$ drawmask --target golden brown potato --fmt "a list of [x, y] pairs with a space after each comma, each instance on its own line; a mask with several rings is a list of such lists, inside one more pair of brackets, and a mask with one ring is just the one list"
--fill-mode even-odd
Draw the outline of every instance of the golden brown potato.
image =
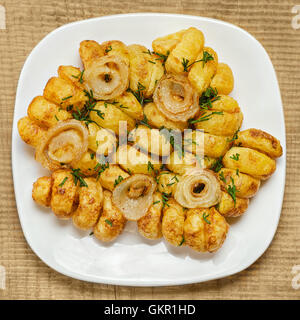
[[158, 190], [162, 193], [168, 194], [172, 194], [173, 197], [174, 195], [178, 181], [180, 181], [181, 177], [181, 176], [175, 173], [168, 171], [161, 171], [159, 175], [157, 176], [157, 180]]
[[87, 176], [91, 176], [96, 174], [95, 168], [98, 162], [96, 158], [96, 156], [94, 152], [90, 150], [88, 150], [88, 151], [84, 153], [82, 157], [78, 162], [73, 165], [73, 169], [80, 169], [80, 170], [83, 174]]
[[161, 164], [157, 161], [153, 160], [150, 156], [142, 152], [131, 146], [127, 145], [123, 145], [118, 148], [116, 158], [119, 165], [125, 170], [131, 173], [139, 173], [151, 175], [153, 176], [155, 173], [159, 171]]
[[179, 154], [177, 151], [173, 151], [168, 159], [166, 165], [169, 170], [180, 175], [182, 175], [188, 170], [197, 166], [197, 158], [192, 154], [187, 152], [182, 156], [180, 152]]
[[60, 66], [58, 69], [58, 76], [63, 79], [70, 82], [72, 84], [82, 90], [86, 89], [85, 88], [83, 82], [83, 72], [85, 71], [81, 71], [80, 68], [79, 68], [72, 66]]
[[233, 147], [226, 153], [223, 159], [223, 163], [226, 168], [235, 169], [233, 170], [239, 169], [240, 172], [248, 174], [258, 179], [264, 180], [268, 178], [273, 174], [276, 169], [276, 162], [272, 159], [266, 155], [253, 149], [241, 147]]
[[141, 92], [146, 97], [150, 97], [153, 93], [157, 82], [160, 80], [164, 73], [164, 69], [161, 60], [158, 60], [158, 56], [150, 52], [146, 47], [136, 44], [128, 46], [129, 57], [130, 61], [130, 77], [129, 75], [130, 83], [130, 89], [136, 92]]
[[48, 207], [50, 206], [51, 195], [52, 185], [52, 178], [47, 176], [45, 176], [37, 179], [37, 181], [33, 183], [32, 196], [33, 200], [40, 204], [41, 205]]
[[221, 201], [220, 202], [216, 207], [221, 215], [225, 217], [236, 217], [240, 216], [247, 210], [249, 203], [249, 199], [245, 198], [244, 199], [237, 197], [236, 198], [236, 203], [234, 203], [234, 201], [230, 195], [226, 192], [222, 191]]
[[236, 145], [245, 147], [257, 150], [264, 153], [272, 158], [276, 158], [282, 156], [282, 148], [279, 140], [273, 136], [261, 130], [257, 129], [251, 128], [238, 133], [238, 138], [235, 142]]
[[154, 127], [159, 128], [164, 127], [168, 129], [178, 130], [183, 131], [186, 127], [187, 129], [188, 125], [187, 122], [175, 122], [168, 119], [160, 112], [154, 103], [147, 103], [144, 108], [144, 113], [148, 121], [148, 124]]
[[226, 168], [223, 168], [218, 172], [218, 176], [223, 190], [227, 190], [228, 186], [232, 185], [232, 179], [234, 180], [234, 184], [236, 188], [237, 192], [236, 195], [241, 198], [248, 198], [252, 197], [258, 192], [260, 185], [260, 180], [257, 179], [253, 177], [243, 173], [241, 173], [237, 170], [230, 169]]
[[184, 224], [184, 237], [186, 245], [197, 251], [202, 252], [214, 252], [218, 250], [223, 244], [226, 238], [229, 227], [224, 217], [213, 207], [209, 209], [205, 208], [201, 208], [189, 209], [187, 212], [187, 217]]
[[73, 85], [70, 82], [58, 77], [51, 77], [47, 83], [44, 89], [44, 93], [43, 94], [44, 98], [51, 102], [56, 104], [62, 108], [67, 110], [67, 107], [72, 105], [75, 109], [77, 106], [80, 110], [88, 99], [88, 98], [84, 92]]
[[180, 246], [185, 245], [184, 236], [184, 232], [185, 212], [184, 208], [177, 203], [174, 199], [169, 199], [163, 210], [162, 227], [162, 233], [165, 239], [171, 244], [175, 246]]
[[164, 55], [168, 55], [176, 46], [181, 40], [186, 30], [181, 30], [181, 31], [171, 34], [155, 39], [152, 43], [153, 50], [158, 53]]
[[185, 31], [181, 39], [174, 49], [170, 53], [165, 64], [166, 69], [168, 73], [180, 73], [184, 74], [185, 73], [183, 65], [183, 61], [188, 61], [188, 65], [189, 64], [193, 63], [196, 59], [199, 53], [203, 50], [204, 42], [204, 37], [203, 33], [199, 30], [193, 27], [191, 27]]
[[203, 49], [197, 57], [195, 62], [190, 69], [188, 74], [188, 78], [191, 83], [200, 96], [209, 86], [212, 78], [213, 78], [217, 71], [218, 62], [218, 58], [217, 54], [213, 49], [208, 47], [204, 47]]
[[140, 125], [130, 132], [128, 136], [128, 141], [133, 143], [142, 150], [146, 153], [162, 156], [168, 156], [172, 150], [172, 147], [169, 141], [165, 136], [160, 133], [158, 129], [151, 129], [144, 125]]
[[127, 47], [123, 42], [116, 40], [110, 40], [112, 41], [107, 41], [102, 43], [101, 46], [103, 48], [105, 55], [113, 55], [120, 56], [125, 61], [128, 66], [129, 64], [129, 56]]
[[219, 92], [217, 93], [226, 95], [230, 94], [233, 89], [234, 85], [234, 79], [233, 74], [231, 69], [227, 64], [223, 63], [219, 63], [217, 67], [217, 71], [216, 73], [211, 81], [210, 86], [215, 89]]
[[87, 68], [89, 64], [98, 58], [102, 57], [105, 53], [104, 50], [100, 44], [95, 41], [91, 40], [85, 40], [80, 43], [79, 54], [85, 69]]
[[30, 119], [36, 122], [39, 126], [48, 128], [56, 125], [58, 121], [62, 121], [72, 119], [72, 115], [67, 111], [60, 108], [55, 104], [48, 101], [42, 96], [38, 96], [33, 99], [28, 108], [27, 113]]
[[241, 110], [236, 100], [230, 96], [219, 94], [217, 99], [212, 102], [212, 108], [211, 110], [217, 111], [221, 111], [229, 113], [237, 113], [241, 112]]
[[18, 122], [18, 129], [20, 136], [24, 142], [34, 147], [36, 147], [39, 143], [46, 132], [46, 130], [37, 125], [35, 121], [31, 120], [28, 116], [21, 118]]
[[[125, 120], [127, 123], [127, 132], [131, 131], [135, 126], [135, 120], [130, 117], [114, 105], [107, 103], [103, 101], [98, 101], [94, 108], [97, 112], [94, 111], [90, 113], [90, 118], [94, 121], [101, 127], [112, 130], [116, 135], [119, 135], [120, 128], [120, 121], [124, 122]], [[126, 130], [126, 124], [125, 122], [124, 130]], [[123, 134], [126, 132], [120, 132]]]
[[144, 118], [143, 109], [141, 105], [134, 95], [131, 92], [125, 91], [121, 96], [117, 97], [112, 101], [110, 102], [112, 103], [122, 111], [126, 114], [132, 118], [137, 120], [141, 120]]
[[83, 187], [79, 188], [79, 204], [76, 210], [72, 216], [73, 224], [80, 229], [86, 230], [92, 228], [96, 224], [99, 217], [102, 206], [103, 198], [103, 193], [102, 188], [99, 182], [97, 182], [95, 178], [85, 178], [85, 182], [87, 183], [88, 187]]
[[112, 200], [112, 193], [106, 190], [103, 193], [103, 210], [100, 218], [94, 228], [94, 234], [96, 238], [102, 241], [106, 242], [113, 241], [123, 230], [126, 223], [126, 220], [120, 211], [113, 205]]
[[75, 185], [73, 177], [70, 170], [58, 170], [52, 173], [52, 178], [53, 182], [51, 199], [50, 204], [52, 210], [58, 218], [62, 219], [66, 219], [70, 218], [72, 214], [76, 207], [78, 199], [77, 198], [77, 186]]
[[151, 207], [149, 209], [146, 215], [141, 218], [137, 221], [138, 229], [139, 233], [146, 238], [154, 240], [162, 237], [161, 224], [162, 224], [161, 219], [162, 221], [162, 208], [163, 206], [162, 197], [161, 193], [157, 192], [156, 191], [153, 195], [153, 203]]
[[118, 165], [112, 164], [110, 164], [108, 168], [103, 172], [101, 174], [99, 180], [103, 188], [113, 191], [118, 180], [125, 179], [130, 176], [129, 175], [129, 174], [121, 169]]
[[213, 158], [217, 158], [224, 155], [228, 150], [231, 144], [228, 138], [223, 136], [219, 136], [207, 133], [202, 133], [204, 132], [197, 130], [192, 131], [188, 132], [184, 135], [184, 144], [185, 150], [199, 155], [203, 154], [209, 157]]

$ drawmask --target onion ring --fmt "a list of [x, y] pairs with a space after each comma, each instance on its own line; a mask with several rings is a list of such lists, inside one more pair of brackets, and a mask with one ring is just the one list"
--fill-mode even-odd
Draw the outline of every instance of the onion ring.
[[196, 168], [188, 171], [183, 175], [181, 179], [178, 183], [175, 192], [174, 197], [176, 201], [184, 207], [189, 208], [208, 208], [215, 205], [220, 201], [221, 197], [221, 189], [218, 180], [213, 172], [206, 169], [202, 169]]
[[199, 111], [199, 97], [197, 93], [193, 89], [193, 88], [186, 77], [182, 75], [172, 75], [170, 74], [163, 77], [159, 82], [155, 90], [153, 97], [155, 103], [158, 109], [169, 119], [173, 121], [185, 122], [189, 119], [194, 117]]
[[83, 76], [86, 89], [90, 92], [91, 89], [95, 98], [99, 100], [105, 100], [112, 99], [123, 94], [127, 88], [129, 83], [129, 68], [124, 59], [118, 56], [104, 56], [97, 59], [90, 64], [86, 68]]
[[84, 125], [78, 120], [69, 120], [67, 121], [61, 121], [49, 129], [43, 137], [37, 147], [36, 152], [36, 160], [42, 164], [46, 168], [52, 171], [59, 169], [64, 165], [71, 166], [80, 160], [82, 156], [88, 149], [88, 131]]

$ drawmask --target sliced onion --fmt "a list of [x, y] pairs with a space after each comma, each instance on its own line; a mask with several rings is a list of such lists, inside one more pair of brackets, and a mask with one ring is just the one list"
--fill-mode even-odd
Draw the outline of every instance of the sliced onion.
[[199, 110], [199, 96], [193, 89], [186, 76], [180, 75], [173, 75], [169, 74], [164, 76], [159, 82], [155, 90], [153, 97], [155, 103], [158, 109], [170, 120], [175, 121], [185, 122], [189, 119], [195, 116]]
[[129, 81], [129, 68], [125, 61], [121, 57], [117, 56], [104, 56], [93, 61], [85, 70], [84, 75], [84, 80], [85, 86], [88, 91], [92, 90], [95, 98], [99, 100], [105, 100], [112, 99], [123, 94], [128, 87]]
[[112, 199], [115, 206], [122, 212], [126, 219], [136, 221], [145, 215], [148, 211], [153, 202], [153, 194], [156, 188], [156, 184], [155, 180], [151, 177], [147, 175], [141, 174], [134, 174], [121, 182], [121, 183], [117, 185], [113, 192]]
[[206, 169], [202, 169], [197, 168], [187, 171], [182, 177], [180, 181], [177, 185], [174, 197], [178, 203], [187, 208], [208, 208], [215, 205], [220, 201], [221, 197], [221, 189], [218, 180], [213, 172]]
[[50, 128], [41, 140], [36, 150], [36, 160], [40, 162], [44, 167], [52, 171], [59, 169], [64, 165], [71, 166], [80, 160], [82, 156], [88, 149], [88, 130], [79, 120], [69, 120], [67, 121], [60, 121], [54, 126]]

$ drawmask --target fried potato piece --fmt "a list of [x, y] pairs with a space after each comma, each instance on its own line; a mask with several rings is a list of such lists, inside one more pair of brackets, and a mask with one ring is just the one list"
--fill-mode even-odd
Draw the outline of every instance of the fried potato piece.
[[120, 56], [125, 61], [128, 66], [129, 64], [129, 55], [127, 47], [123, 42], [116, 40], [110, 40], [112, 41], [107, 41], [102, 43], [101, 46], [103, 48], [105, 55], [109, 55]]
[[42, 96], [38, 96], [33, 99], [28, 108], [27, 111], [29, 118], [36, 122], [39, 126], [48, 128], [56, 125], [58, 121], [62, 121], [72, 119], [72, 115], [68, 111], [61, 109], [55, 104], [48, 101]]
[[258, 191], [260, 186], [260, 180], [246, 174], [242, 173], [241, 173], [237, 170], [230, 169], [226, 168], [222, 168], [218, 173], [218, 177], [221, 184], [223, 190], [227, 189], [229, 185], [232, 185], [232, 180], [230, 179], [233, 179], [237, 194], [236, 195], [241, 198], [250, 198], [254, 196]]
[[68, 81], [58, 77], [51, 77], [47, 83], [44, 89], [43, 95], [45, 99], [60, 106], [61, 108], [66, 109], [71, 105], [80, 109], [83, 107], [88, 98], [83, 91], [79, 89]]
[[142, 120], [144, 116], [143, 111], [143, 109], [141, 105], [134, 95], [130, 92], [125, 91], [121, 96], [115, 98], [112, 102], [114, 105], [126, 114], [132, 118], [136, 120]]
[[93, 231], [96, 238], [102, 241], [107, 242], [113, 241], [118, 235], [120, 235], [123, 230], [126, 223], [126, 220], [122, 213], [113, 205], [112, 200], [112, 192], [105, 190], [103, 193], [103, 210], [101, 215], [96, 225], [95, 226]]
[[79, 70], [81, 69], [73, 66], [60, 66], [58, 69], [58, 76], [63, 79], [67, 81], [68, 81], [79, 89], [83, 90], [85, 89], [82, 76], [83, 76], [83, 71]]
[[187, 129], [188, 125], [187, 122], [178, 122], [172, 121], [166, 118], [158, 109], [154, 103], [147, 103], [144, 107], [144, 113], [147, 119], [149, 124], [154, 127], [159, 128], [164, 127], [168, 129], [178, 130], [183, 131], [186, 127]]
[[130, 74], [129, 78], [131, 91], [132, 90], [136, 92], [141, 92], [145, 97], [149, 97], [153, 94], [156, 84], [161, 78], [164, 74], [164, 68], [160, 59], [159, 61], [157, 56], [153, 54], [145, 47], [140, 45], [135, 44], [128, 46], [129, 57], [130, 61]]
[[173, 197], [175, 192], [177, 184], [180, 181], [181, 177], [182, 176], [178, 175], [175, 173], [167, 171], [161, 171], [159, 175], [157, 177], [158, 185], [158, 189], [161, 193], [170, 194], [171, 194]]
[[[233, 147], [226, 153], [223, 159], [223, 163], [226, 168], [235, 169], [233, 170], [239, 169], [240, 172], [248, 174], [258, 179], [264, 180], [268, 178], [273, 174], [276, 169], [276, 162], [272, 159], [266, 155], [253, 149], [241, 147]], [[235, 159], [238, 157], [237, 161]]]
[[162, 208], [163, 206], [162, 197], [161, 193], [157, 192], [156, 191], [153, 195], [153, 203], [149, 209], [146, 215], [141, 218], [137, 221], [138, 229], [139, 233], [146, 238], [149, 239], [153, 240], [158, 239], [162, 237], [162, 221], [161, 223], [162, 217]]
[[225, 217], [238, 217], [242, 215], [247, 209], [249, 204], [249, 199], [245, 198], [244, 199], [237, 197], [236, 198], [236, 203], [234, 203], [234, 201], [230, 195], [226, 192], [222, 190], [222, 194], [221, 199], [218, 205], [219, 206], [216, 206], [220, 214]]
[[89, 66], [89, 64], [98, 58], [104, 56], [105, 52], [101, 45], [100, 44], [93, 40], [85, 40], [80, 43], [79, 54], [85, 69]]
[[[91, 120], [95, 121], [99, 126], [108, 129], [112, 130], [116, 135], [119, 135], [120, 127], [120, 122], [127, 122], [127, 132], [131, 131], [135, 126], [135, 120], [130, 117], [114, 105], [107, 103], [103, 101], [98, 101], [94, 107], [97, 112], [91, 112], [90, 115]], [[126, 132], [121, 132], [122, 135]], [[124, 127], [126, 130], [126, 123]]]
[[251, 128], [238, 133], [238, 138], [235, 142], [236, 145], [251, 148], [261, 152], [267, 155], [272, 158], [276, 158], [282, 156], [282, 148], [279, 140], [273, 136], [261, 130], [257, 129]]
[[24, 142], [34, 147], [36, 147], [39, 143], [46, 132], [46, 130], [40, 127], [37, 123], [26, 116], [26, 117], [21, 118], [18, 122], [18, 129], [20, 136]]
[[130, 132], [128, 136], [128, 141], [133, 143], [142, 150], [146, 153], [162, 156], [168, 156], [172, 150], [172, 146], [165, 136], [160, 133], [158, 129], [150, 129], [148, 126], [140, 125]]
[[223, 136], [219, 136], [207, 133], [201, 131], [196, 130], [188, 132], [184, 135], [184, 144], [185, 150], [193, 153], [197, 154], [201, 153], [209, 157], [213, 158], [217, 158], [224, 155], [228, 150], [231, 144], [228, 138]]
[[33, 183], [32, 196], [33, 200], [41, 205], [48, 207], [50, 206], [51, 195], [52, 187], [52, 178], [47, 176], [45, 176], [37, 179], [37, 181]]
[[152, 43], [152, 47], [155, 52], [160, 54], [163, 55], [168, 55], [176, 46], [181, 40], [186, 30], [181, 30], [181, 31], [174, 33], [155, 39]]
[[[201, 60], [193, 64], [188, 74], [188, 78], [191, 83], [196, 90], [200, 95], [210, 86], [211, 80], [217, 72], [218, 60], [218, 56], [216, 52], [212, 48], [208, 47], [204, 47], [203, 49], [197, 57], [196, 61]], [[204, 61], [207, 56], [212, 57], [212, 60]]]
[[152, 175], [159, 171], [161, 165], [158, 160], [153, 160], [149, 155], [144, 153], [129, 145], [123, 145], [118, 148], [116, 158], [119, 165], [125, 170], [131, 173], [138, 173]]
[[121, 169], [118, 165], [112, 164], [110, 164], [108, 168], [101, 173], [99, 180], [103, 188], [113, 191], [115, 187], [116, 181], [117, 180], [118, 180], [120, 176], [122, 180], [127, 178], [128, 176], [129, 178], [129, 174]]
[[84, 175], [88, 176], [92, 176], [96, 174], [95, 168], [98, 162], [95, 154], [92, 150], [88, 150], [88, 151], [84, 153], [82, 157], [78, 162], [73, 165], [73, 169], [80, 169], [80, 170]]
[[175, 246], [180, 246], [184, 245], [184, 230], [185, 216], [185, 212], [184, 208], [177, 203], [174, 199], [169, 199], [163, 210], [162, 227], [162, 233], [165, 239], [171, 244]]
[[184, 224], [184, 237], [186, 245], [197, 251], [202, 252], [214, 252], [218, 250], [223, 244], [226, 238], [229, 227], [224, 217], [213, 207], [209, 209], [205, 208], [200, 208], [190, 209], [186, 212], [187, 217]]
[[216, 73], [212, 79], [210, 85], [212, 88], [217, 89], [218, 93], [226, 95], [230, 94], [233, 89], [234, 85], [234, 79], [233, 74], [231, 69], [227, 64], [223, 63], [219, 63], [217, 67], [217, 71]]
[[176, 151], [175, 151], [173, 152], [172, 152], [166, 164], [167, 168], [171, 171], [180, 175], [182, 175], [188, 170], [197, 166], [197, 160], [195, 156], [193, 154], [186, 152], [183, 156]]
[[175, 74], [181, 73], [181, 74], [185, 73], [182, 62], [184, 58], [189, 64], [193, 63], [196, 59], [199, 53], [203, 50], [204, 44], [204, 37], [203, 33], [199, 30], [193, 27], [191, 27], [185, 31], [181, 39], [174, 49], [170, 53], [165, 63], [165, 67], [168, 73], [177, 73]]
[[63, 170], [58, 170], [52, 173], [52, 177], [53, 183], [52, 188], [52, 192], [50, 204], [52, 210], [58, 218], [63, 219], [67, 219], [71, 217], [75, 209], [78, 202], [77, 186], [75, 185], [73, 177], [70, 170], [61, 169]]
[[86, 230], [91, 228], [97, 223], [100, 213], [102, 207], [103, 197], [103, 193], [102, 188], [99, 182], [94, 178], [85, 178], [85, 182], [87, 183], [88, 187], [83, 187], [79, 188], [79, 204], [76, 210], [72, 216], [73, 224], [80, 229]]

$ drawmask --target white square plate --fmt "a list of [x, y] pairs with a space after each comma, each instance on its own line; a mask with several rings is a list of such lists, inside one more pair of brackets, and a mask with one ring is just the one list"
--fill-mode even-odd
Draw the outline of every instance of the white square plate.
[[[285, 132], [283, 111], [279, 88], [274, 69], [268, 55], [260, 43], [245, 31], [233, 25], [221, 21], [200, 17], [169, 14], [152, 14], [142, 13], [102, 17], [73, 23], [63, 26], [47, 35], [33, 50], [27, 59], [21, 73], [17, 90], [12, 137], [12, 161], [15, 192], [18, 211], [23, 231], [30, 247], [48, 266], [65, 275], [87, 281], [111, 284], [139, 286], [152, 286], [186, 284], [221, 278], [238, 272], [248, 267], [260, 257], [269, 245], [275, 233], [281, 212], [285, 181]], [[49, 174], [34, 159], [34, 151], [20, 139], [17, 129], [17, 121], [26, 114], [27, 108], [33, 97], [41, 94], [48, 79], [56, 74], [59, 65], [81, 65], [78, 52], [79, 44], [82, 40], [91, 39], [100, 42], [113, 39], [121, 40], [127, 44], [138, 43], [151, 48], [152, 39], [174, 32], [192, 26], [201, 29], [206, 37], [206, 45], [213, 47], [219, 55], [219, 61], [228, 63], [234, 72], [235, 88], [231, 95], [237, 100], [244, 114], [243, 128], [258, 128], [266, 131], [280, 139], [284, 151], [284, 155], [277, 161], [277, 170], [269, 180], [264, 183], [243, 217], [233, 221], [224, 245], [216, 254], [201, 254], [186, 248], [173, 248], [164, 241], [147, 241], [137, 233], [135, 223], [129, 223], [121, 236], [113, 244], [103, 244], [86, 232], [77, 231], [70, 221], [59, 221], [48, 209], [44, 209], [34, 203], [31, 196], [32, 184], [38, 177]]]

